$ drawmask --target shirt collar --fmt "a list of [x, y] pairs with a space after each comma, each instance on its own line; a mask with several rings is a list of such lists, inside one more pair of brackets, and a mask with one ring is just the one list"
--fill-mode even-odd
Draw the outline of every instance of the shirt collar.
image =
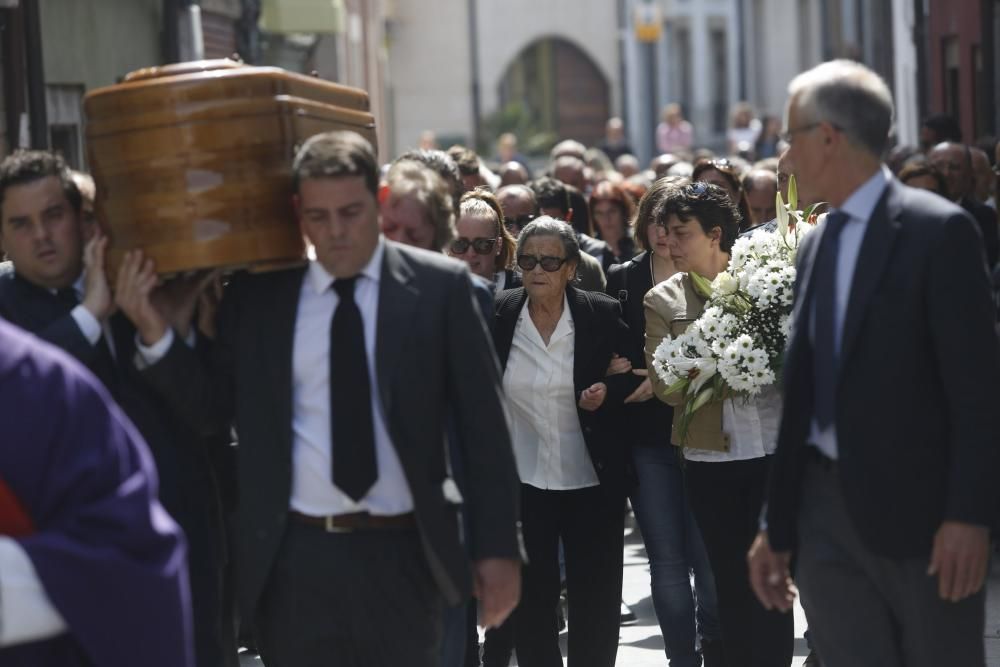
[[[335, 280], [335, 279], [318, 260], [310, 259], [308, 269], [308, 279], [317, 294], [321, 294], [328, 290]], [[371, 257], [359, 274], [379, 284], [381, 276], [381, 270], [384, 257], [385, 247], [384, 238], [380, 233], [376, 247]]]
[[[563, 310], [551, 337], [550, 344], [559, 339], [574, 332], [575, 327], [568, 301], [568, 295], [564, 295], [564, 301]], [[526, 299], [522, 307], [518, 317], [518, 326], [522, 326], [526, 318], [530, 316], [528, 312], [528, 299]]]
[[869, 220], [892, 176], [890, 171], [885, 165], [881, 165], [874, 175], [870, 178], [849, 196], [839, 210], [849, 215], [851, 220], [859, 220], [865, 223]]

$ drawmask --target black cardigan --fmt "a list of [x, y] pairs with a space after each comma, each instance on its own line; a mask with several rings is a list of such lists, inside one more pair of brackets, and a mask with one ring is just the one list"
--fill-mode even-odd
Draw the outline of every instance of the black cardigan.
[[[634, 481], [631, 464], [630, 439], [621, 435], [625, 416], [622, 401], [641, 384], [641, 378], [632, 374], [606, 375], [613, 353], [629, 358], [634, 365], [642, 357], [641, 348], [636, 348], [628, 327], [621, 317], [619, 304], [603, 294], [578, 290], [571, 286], [567, 288], [567, 298], [574, 323], [575, 340], [574, 351], [574, 388], [578, 399], [583, 390], [598, 382], [604, 382], [609, 389], [602, 407], [592, 412], [576, 408], [590, 457], [602, 486], [618, 495], [629, 492]], [[496, 299], [496, 320], [493, 333], [496, 350], [502, 369], [506, 367], [518, 318], [527, 299], [524, 287], [499, 293]]]
[[[651, 253], [643, 252], [631, 260], [611, 267], [607, 276], [606, 294], [620, 301], [624, 317], [633, 339], [633, 345], [643, 351], [645, 342], [645, 326], [644, 297], [653, 285], [651, 269]], [[624, 406], [629, 435], [635, 445], [669, 446], [674, 408], [654, 398], [641, 403], [634, 403]], [[638, 362], [633, 360], [633, 368], [646, 368], [645, 354], [641, 354]]]

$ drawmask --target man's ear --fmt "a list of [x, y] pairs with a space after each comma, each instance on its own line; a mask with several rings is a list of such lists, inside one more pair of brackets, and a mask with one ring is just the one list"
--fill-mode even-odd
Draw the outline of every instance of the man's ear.
[[572, 223], [571, 222], [573, 218], [573, 209], [569, 208], [566, 214], [564, 221], [570, 223]]

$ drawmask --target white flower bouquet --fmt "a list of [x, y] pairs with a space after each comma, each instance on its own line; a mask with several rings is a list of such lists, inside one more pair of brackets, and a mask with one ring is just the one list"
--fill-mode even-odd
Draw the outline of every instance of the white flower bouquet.
[[670, 392], [684, 395], [684, 407], [675, 413], [680, 434], [683, 439], [693, 414], [707, 403], [733, 396], [753, 397], [764, 388], [776, 383], [780, 375], [785, 345], [789, 334], [795, 276], [795, 256], [802, 239], [814, 228], [816, 205], [798, 211], [794, 177], [789, 183], [789, 200], [787, 204], [777, 195], [777, 228], [773, 231], [759, 230], [748, 236], [738, 238], [733, 246], [727, 270], [710, 281], [694, 272], [688, 273], [696, 291], [707, 298], [704, 312], [680, 335], [663, 339], [653, 354], [653, 368]]

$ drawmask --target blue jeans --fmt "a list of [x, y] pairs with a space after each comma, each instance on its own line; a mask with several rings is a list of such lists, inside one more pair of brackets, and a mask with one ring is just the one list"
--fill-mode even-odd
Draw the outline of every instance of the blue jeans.
[[[702, 662], [697, 650], [696, 633], [702, 640], [720, 640], [721, 632], [718, 617], [715, 584], [703, 542], [688, 503], [684, 488], [683, 473], [674, 446], [634, 446], [633, 456], [639, 484], [631, 498], [632, 504], [646, 548], [650, 566], [652, 598], [664, 641], [666, 656], [671, 667], [699, 667]], [[689, 578], [694, 573], [694, 593]]]

